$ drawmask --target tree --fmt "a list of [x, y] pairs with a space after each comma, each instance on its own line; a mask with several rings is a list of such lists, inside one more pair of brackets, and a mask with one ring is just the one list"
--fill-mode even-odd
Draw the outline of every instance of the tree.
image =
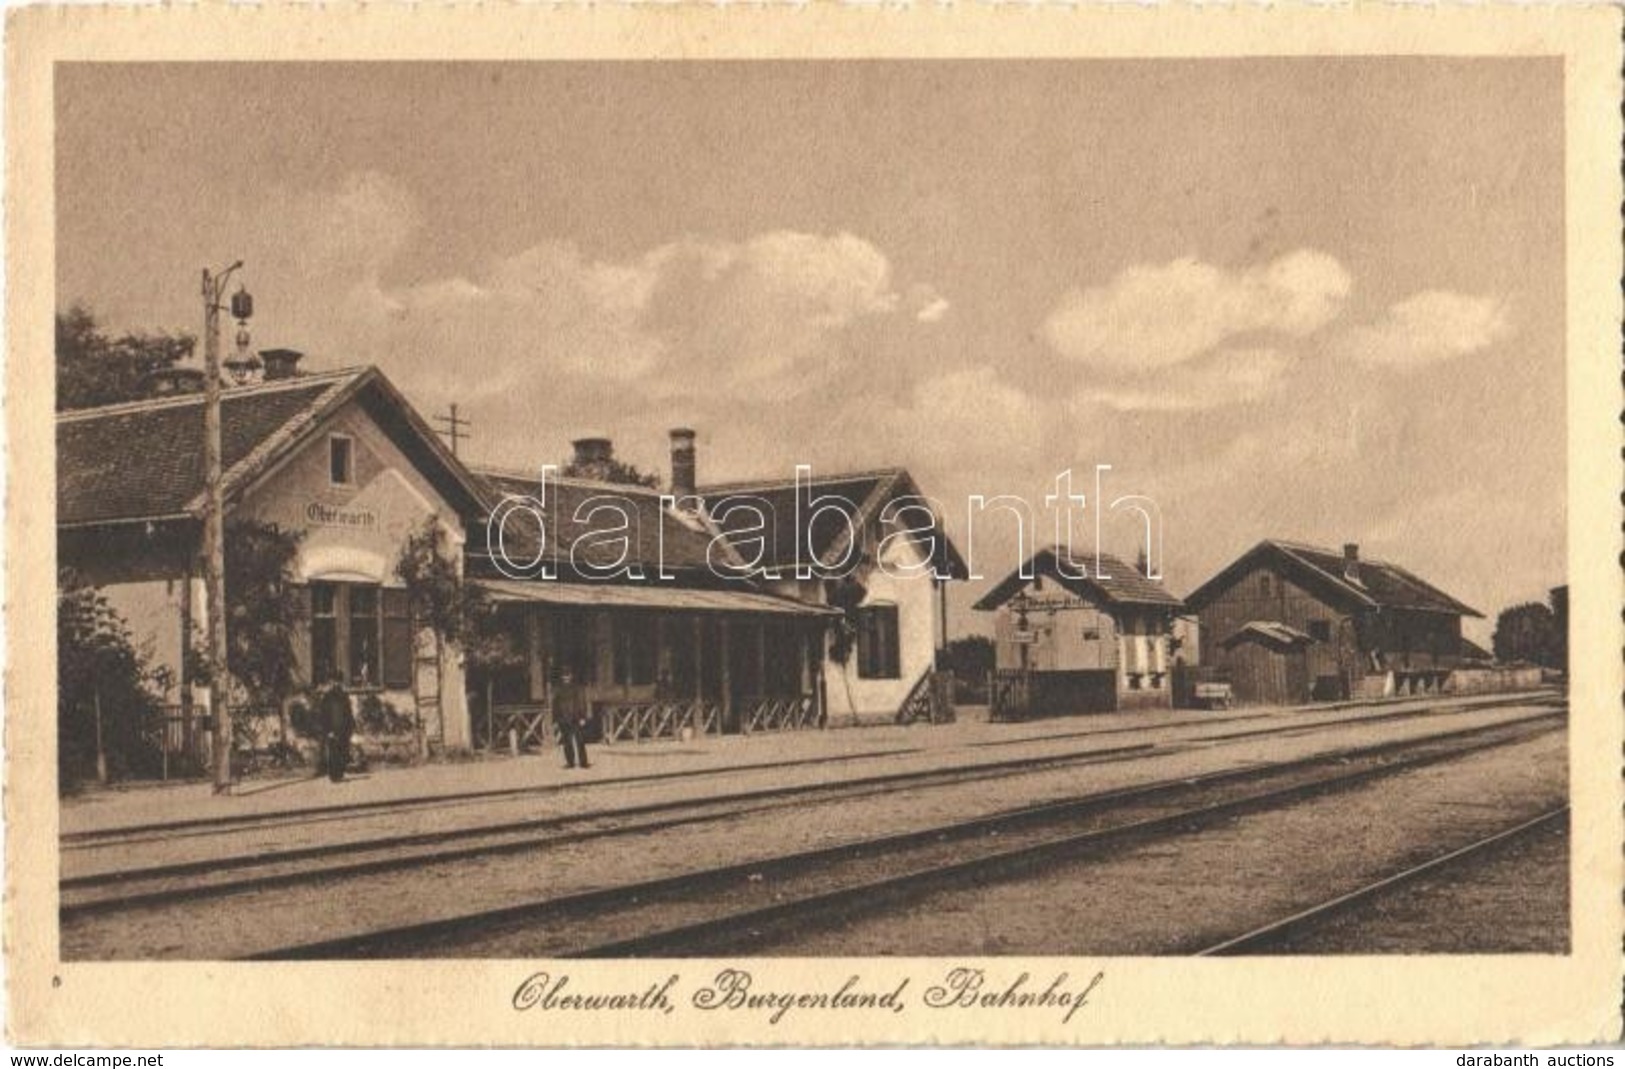
[[1561, 667], [1562, 663], [1557, 638], [1557, 631], [1554, 614], [1545, 604], [1530, 602], [1509, 607], [1500, 613], [1492, 641], [1494, 655], [1498, 661], [1507, 662], [1521, 661], [1548, 667]]
[[[277, 525], [248, 520], [233, 520], [226, 527], [225, 581], [227, 596], [227, 668], [251, 707], [280, 709], [296, 687], [295, 637], [304, 616], [304, 600], [293, 582], [292, 567], [303, 535], [299, 532], [285, 530]], [[252, 721], [247, 716], [234, 718], [235, 733], [252, 732]]]
[[617, 484], [642, 486], [653, 489], [659, 487], [660, 481], [657, 475], [644, 473], [634, 466], [614, 458], [612, 454], [582, 462], [578, 459], [573, 459], [562, 466], [559, 473], [563, 476]]
[[[464, 581], [442, 525], [431, 514], [404, 542], [394, 569], [405, 585], [414, 624], [429, 629], [437, 644], [458, 647], [471, 674], [483, 674], [486, 678], [486, 701], [489, 715], [491, 675], [500, 670], [525, 664], [525, 654], [501, 625], [493, 606], [480, 589]], [[422, 736], [421, 715], [417, 719], [421, 754], [427, 748]]]
[[969, 682], [980, 682], [996, 667], [995, 646], [992, 639], [983, 635], [970, 635], [951, 640], [938, 656], [938, 668], [953, 672], [957, 679]]
[[1553, 615], [1553, 652], [1555, 660], [1555, 666], [1567, 673], [1569, 668], [1568, 659], [1568, 634], [1569, 620], [1568, 587], [1566, 584], [1550, 590], [1550, 602]]
[[192, 335], [130, 333], [115, 337], [104, 332], [91, 312], [77, 303], [66, 312], [56, 315], [57, 410], [66, 410], [98, 406], [136, 399], [144, 395], [144, 379], [154, 372], [168, 369], [192, 355], [196, 340]]
[[156, 761], [157, 753], [145, 740], [143, 730], [161, 710], [160, 694], [174, 684], [165, 670], [151, 668], [146, 657], [134, 646], [126, 623], [101, 592], [85, 583], [79, 574], [65, 568], [58, 576], [57, 627], [59, 739], [59, 789], [66, 791], [91, 774], [121, 776]]

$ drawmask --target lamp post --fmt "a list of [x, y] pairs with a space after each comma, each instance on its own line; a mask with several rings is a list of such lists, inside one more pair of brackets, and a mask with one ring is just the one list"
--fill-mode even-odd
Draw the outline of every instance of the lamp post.
[[[214, 793], [228, 793], [231, 786], [232, 717], [228, 706], [228, 669], [224, 566], [224, 533], [221, 407], [220, 312], [228, 310], [221, 302], [229, 278], [243, 266], [239, 260], [215, 275], [207, 267], [201, 272], [205, 319], [205, 451], [204, 577], [207, 615], [206, 638], [209, 701], [213, 724]], [[229, 310], [241, 326], [239, 349], [246, 349], [246, 320], [252, 316], [252, 297], [241, 289], [231, 297]]]

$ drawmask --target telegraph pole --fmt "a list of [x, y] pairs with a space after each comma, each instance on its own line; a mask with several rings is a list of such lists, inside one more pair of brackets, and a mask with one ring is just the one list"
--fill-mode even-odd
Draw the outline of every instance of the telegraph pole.
[[459, 417], [457, 404], [452, 402], [449, 406], [449, 415], [437, 415], [433, 417], [436, 422], [444, 425], [444, 429], [437, 428], [437, 432], [448, 439], [451, 453], [457, 457], [459, 444], [462, 439], [471, 436], [465, 429], [471, 425], [470, 421]]
[[[205, 436], [204, 450], [205, 502], [203, 554], [206, 610], [206, 647], [209, 701], [213, 724], [214, 794], [229, 793], [231, 785], [232, 719], [228, 704], [229, 677], [225, 602], [223, 473], [222, 469], [220, 325], [221, 300], [228, 278], [243, 265], [239, 260], [215, 277], [206, 267], [202, 273], [202, 294], [204, 305], [205, 405]], [[252, 302], [245, 290], [232, 297], [231, 312], [244, 322], [252, 313]]]

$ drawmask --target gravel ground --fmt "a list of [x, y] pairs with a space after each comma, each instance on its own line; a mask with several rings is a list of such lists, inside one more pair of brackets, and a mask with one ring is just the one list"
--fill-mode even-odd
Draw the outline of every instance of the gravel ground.
[[[65, 959], [233, 957], [372, 929], [470, 913], [499, 906], [905, 830], [980, 815], [990, 811], [1171, 777], [1294, 758], [1350, 745], [1421, 736], [1452, 728], [1517, 718], [1519, 709], [1503, 709], [1473, 713], [1445, 713], [1420, 719], [1344, 725], [1315, 734], [1220, 744], [1128, 762], [1039, 772], [998, 781], [897, 793], [884, 799], [809, 804], [792, 810], [592, 843], [572, 844], [528, 853], [420, 866], [414, 869], [71, 920], [62, 927], [62, 952]], [[557, 812], [572, 800], [555, 795], [531, 800], [531, 815]], [[715, 781], [687, 788], [716, 791]]]
[[[60, 875], [65, 878], [160, 865], [245, 856], [262, 857], [284, 851], [331, 843], [362, 844], [380, 837], [481, 828], [500, 823], [577, 815], [638, 804], [705, 799], [721, 793], [828, 783], [861, 776], [916, 771], [1120, 747], [1140, 743], [1173, 746], [1204, 738], [1243, 754], [1265, 744], [1247, 734], [1289, 726], [1340, 745], [1345, 722], [1350, 735], [1429, 730], [1447, 723], [1473, 724], [1484, 718], [1521, 715], [1523, 708], [1445, 710], [1410, 719], [1379, 720], [1403, 709], [1326, 712], [1290, 717], [1252, 713], [1209, 720], [1188, 717], [1129, 728], [1115, 723], [1032, 737], [1030, 725], [1019, 725], [1014, 736], [977, 737], [959, 745], [923, 750], [889, 749], [852, 753], [831, 752], [820, 762], [678, 778], [625, 779], [612, 782], [581, 780], [562, 790], [540, 783], [534, 793], [347, 813], [317, 813], [273, 825], [191, 830], [180, 834], [145, 835], [127, 841], [64, 843]], [[328, 799], [366, 785], [363, 781], [323, 788]], [[628, 753], [654, 755], [654, 748], [621, 748]], [[830, 733], [850, 738], [858, 732]]]
[[1404, 885], [1284, 944], [1280, 952], [1298, 954], [1452, 953], [1522, 953], [1567, 954], [1570, 948], [1569, 901], [1569, 834], [1566, 826], [1558, 824], [1516, 839], [1448, 869]]
[[[753, 954], [791, 956], [946, 955], [1147, 955], [1188, 953], [1355, 889], [1364, 884], [1553, 808], [1566, 800], [1566, 733], [1557, 734], [1389, 778], [1363, 788], [1277, 810], [1248, 815], [1197, 834], [1157, 841], [1103, 860], [1067, 863], [1042, 878], [930, 895], [902, 911], [857, 920], [838, 930], [812, 932], [752, 946]], [[1443, 952], [1485, 936], [1481, 933], [1413, 943], [1407, 950]], [[1489, 909], [1474, 918], [1475, 929], [1500, 923]], [[1364, 948], [1359, 935], [1350, 935], [1351, 948]]]

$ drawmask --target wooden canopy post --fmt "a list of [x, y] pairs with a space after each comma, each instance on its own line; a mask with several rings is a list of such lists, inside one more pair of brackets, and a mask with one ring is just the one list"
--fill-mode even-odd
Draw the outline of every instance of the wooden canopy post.
[[703, 703], [704, 695], [704, 643], [703, 636], [704, 618], [696, 613], [692, 618], [694, 692], [695, 703]]
[[720, 622], [720, 673], [722, 708], [722, 721], [724, 728], [730, 723], [733, 711], [733, 703], [731, 669], [731, 644], [732, 621], [725, 616]]

